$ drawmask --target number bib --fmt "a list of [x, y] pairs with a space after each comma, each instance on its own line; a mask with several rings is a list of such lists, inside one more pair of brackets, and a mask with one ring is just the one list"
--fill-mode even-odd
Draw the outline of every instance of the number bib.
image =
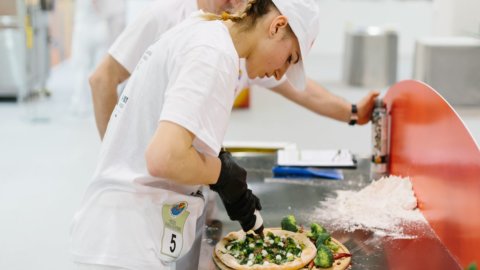
[[197, 220], [203, 213], [205, 203], [202, 197], [191, 196], [176, 194], [176, 196], [170, 196], [170, 200], [166, 200], [156, 209], [161, 210], [161, 224], [155, 224], [155, 230], [158, 236], [156, 240], [159, 246], [157, 246], [158, 254], [162, 261], [167, 262], [172, 262], [186, 254], [190, 249], [196, 237], [196, 226]]
[[162, 212], [162, 216], [164, 228], [162, 244], [161, 249], [162, 254], [169, 256], [173, 258], [177, 258], [182, 250], [183, 244], [183, 235], [185, 223], [190, 213], [188, 210], [184, 210], [188, 207], [188, 202], [179, 202], [179, 203], [172, 205], [167, 204], [163, 205]]

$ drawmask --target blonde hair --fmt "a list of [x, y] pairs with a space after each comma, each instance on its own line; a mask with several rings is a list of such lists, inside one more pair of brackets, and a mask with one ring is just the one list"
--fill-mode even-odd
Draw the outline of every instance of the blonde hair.
[[276, 8], [271, 0], [248, 0], [244, 9], [238, 12], [232, 14], [224, 10], [220, 15], [211, 13], [207, 13], [203, 15], [203, 18], [207, 20], [220, 20], [225, 21], [230, 20], [236, 23], [239, 23], [247, 30], [255, 26], [257, 19], [268, 13], [272, 8]]

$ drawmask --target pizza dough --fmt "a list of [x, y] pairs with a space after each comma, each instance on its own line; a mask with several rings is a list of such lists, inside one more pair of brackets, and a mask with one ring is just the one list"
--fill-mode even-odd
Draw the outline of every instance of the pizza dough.
[[220, 261], [226, 266], [232, 269], [243, 270], [297, 270], [308, 264], [316, 255], [316, 250], [315, 246], [304, 234], [281, 230], [282, 229], [265, 229], [264, 232], [266, 236], [270, 232], [277, 236], [285, 238], [291, 237], [299, 246], [303, 246], [300, 256], [293, 259], [280, 265], [272, 263], [264, 262], [262, 265], [258, 264], [240, 264], [235, 257], [231, 255], [227, 249], [227, 245], [234, 240], [246, 240], [246, 235], [243, 231], [233, 232], [230, 233], [218, 243], [215, 248], [215, 255], [219, 261]]
[[[312, 242], [305, 236], [309, 231], [305, 231], [302, 233], [295, 233], [278, 229], [265, 229], [265, 235], [270, 231], [276, 235], [281, 231], [283, 236], [292, 234], [301, 236], [295, 236], [295, 240], [302, 239], [299, 241], [307, 241], [309, 249], [306, 253], [311, 255], [310, 259], [303, 265], [304, 261], [295, 265], [276, 265], [272, 264], [268, 265], [255, 265], [249, 266], [245, 265], [241, 265], [231, 255], [226, 256], [222, 256], [226, 250], [226, 244], [235, 239], [245, 239], [246, 235], [243, 231], [233, 232], [229, 234], [220, 241], [215, 248], [215, 251], [213, 255], [213, 260], [219, 269], [224, 270], [231, 270], [235, 269], [242, 270], [242, 269], [249, 270], [270, 270], [268, 269], [279, 270], [291, 269], [300, 270], [307, 270], [316, 253], [316, 249]], [[314, 266], [309, 270], [343, 270], [348, 269], [351, 263], [351, 257], [343, 257], [335, 260], [331, 268], [318, 268]], [[336, 244], [339, 248], [336, 254], [345, 253], [350, 254], [349, 250], [341, 243], [332, 237], [331, 241]], [[313, 249], [313, 253], [309, 251]], [[235, 264], [231, 261], [235, 260]], [[220, 256], [216, 255], [220, 253]], [[307, 259], [307, 256], [303, 257]], [[226, 263], [230, 262], [230, 264]]]

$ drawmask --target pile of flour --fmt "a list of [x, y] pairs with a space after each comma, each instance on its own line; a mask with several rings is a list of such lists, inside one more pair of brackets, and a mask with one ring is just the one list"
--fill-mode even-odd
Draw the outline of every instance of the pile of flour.
[[412, 188], [412, 185], [409, 179], [395, 176], [384, 177], [372, 183], [359, 191], [337, 191], [337, 196], [334, 198], [328, 198], [324, 201], [320, 202], [320, 206], [315, 209], [313, 218], [320, 221], [329, 227], [340, 229], [351, 232], [359, 229], [371, 231], [377, 234], [399, 238], [409, 237], [403, 234], [402, 225], [409, 223], [422, 222], [426, 222], [422, 215], [417, 208], [417, 201]]

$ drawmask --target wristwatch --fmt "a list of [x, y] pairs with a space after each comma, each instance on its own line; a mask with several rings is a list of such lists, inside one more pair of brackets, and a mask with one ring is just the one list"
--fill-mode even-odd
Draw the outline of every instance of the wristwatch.
[[358, 111], [357, 106], [356, 104], [352, 104], [351, 107], [351, 113], [350, 120], [348, 124], [353, 126], [354, 125], [357, 123], [358, 119], [358, 113], [357, 115]]

